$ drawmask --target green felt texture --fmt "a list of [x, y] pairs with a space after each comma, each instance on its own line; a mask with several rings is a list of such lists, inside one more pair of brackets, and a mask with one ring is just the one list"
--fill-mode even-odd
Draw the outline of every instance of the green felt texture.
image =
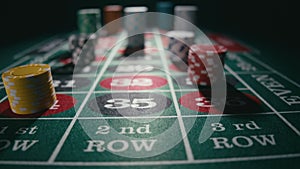
[[[171, 61], [167, 58], [165, 63], [162, 53], [155, 51], [150, 52], [148, 57], [123, 61], [122, 52], [126, 44], [122, 44], [113, 49], [106, 49], [105, 60], [91, 63], [91, 69], [83, 72], [74, 73], [74, 80], [71, 72], [63, 74], [53, 73], [53, 78], [56, 84], [56, 93], [62, 95], [56, 106], [50, 114], [41, 114], [29, 116], [17, 116], [10, 112], [7, 102], [6, 93], [1, 82], [0, 87], [0, 168], [113, 168], [189, 168], [193, 169], [200, 168], [218, 169], [223, 168], [299, 168], [300, 154], [300, 114], [300, 94], [299, 85], [291, 80], [288, 75], [278, 73], [259, 61], [261, 57], [273, 57], [266, 54], [260, 54], [255, 50], [239, 52], [229, 52], [226, 59], [225, 73], [227, 80], [227, 101], [224, 114], [208, 114], [207, 112], [194, 110], [180, 104], [179, 100], [182, 96], [199, 90], [185, 81], [188, 73], [177, 71], [172, 69]], [[123, 99], [124, 94], [131, 94], [145, 97], [158, 105], [162, 98], [169, 100], [170, 104], [156, 112], [136, 114], [132, 116], [125, 116], [99, 112], [90, 107], [92, 101], [96, 98], [121, 93], [122, 98], [114, 97], [118, 99]], [[138, 90], [112, 89], [101, 86], [101, 82], [109, 78], [133, 75], [146, 66], [155, 67], [143, 72], [144, 76], [159, 77], [167, 82], [159, 87]], [[64, 65], [58, 56], [67, 50], [67, 41], [46, 53], [34, 55], [29, 53], [15, 60], [11, 52], [11, 56], [2, 58], [0, 64], [1, 72], [12, 66], [41, 62], [53, 64], [52, 69], [59, 69]], [[148, 41], [149, 48], [165, 49], [159, 36], [149, 36]], [[152, 140], [156, 140], [149, 149], [143, 148], [139, 150], [134, 144], [134, 140], [145, 140], [148, 145]], [[97, 149], [97, 145], [88, 148], [92, 141], [102, 142], [101, 151]], [[132, 97], [127, 105], [127, 109], [133, 111], [134, 105]], [[120, 155], [118, 151], [140, 158], [129, 157]], [[21, 52], [30, 46], [15, 50]], [[116, 35], [113, 39], [120, 39], [122, 35]], [[160, 95], [159, 100], [150, 94]], [[108, 130], [103, 130], [99, 133], [101, 126]], [[199, 137], [205, 139], [200, 142]], [[142, 107], [146, 104], [137, 104]], [[164, 134], [164, 137], [157, 137]], [[71, 98], [75, 100], [74, 104]]]

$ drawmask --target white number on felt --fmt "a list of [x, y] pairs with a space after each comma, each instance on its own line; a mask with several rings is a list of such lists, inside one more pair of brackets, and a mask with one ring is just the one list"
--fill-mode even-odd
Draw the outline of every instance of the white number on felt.
[[152, 79], [144, 78], [139, 78], [131, 79], [127, 78], [124, 78], [120, 79], [113, 79], [111, 83], [111, 86], [120, 86], [118, 87], [127, 86], [149, 86], [153, 85]]
[[[149, 99], [133, 99], [132, 103], [129, 99], [113, 99], [107, 100], [107, 103], [111, 103], [112, 104], [107, 104], [103, 106], [110, 109], [117, 109], [128, 108], [128, 107], [144, 109], [149, 108], [155, 107], [157, 105], [156, 102], [152, 101], [155, 99], [151, 98], [147, 98]], [[142, 105], [145, 104], [144, 106]]]

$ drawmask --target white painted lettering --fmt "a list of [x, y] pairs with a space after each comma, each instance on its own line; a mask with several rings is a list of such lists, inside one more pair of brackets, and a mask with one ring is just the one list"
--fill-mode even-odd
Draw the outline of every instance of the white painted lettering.
[[96, 151], [94, 149], [95, 147], [97, 152], [101, 152], [105, 151], [105, 148], [102, 146], [106, 143], [104, 141], [100, 140], [88, 140], [88, 142], [87, 140], [88, 144], [87, 148], [82, 151], [87, 152], [92, 152]]
[[13, 146], [12, 150], [15, 151], [22, 149], [20, 150], [22, 151], [26, 151], [30, 148], [35, 144], [40, 141], [38, 140], [15, 140], [14, 146]]
[[28, 134], [32, 135], [36, 133], [38, 128], [37, 126], [32, 126], [34, 127], [31, 127], [28, 133]]
[[[112, 152], [122, 152], [127, 150], [129, 146], [128, 142], [124, 140], [114, 140], [110, 142], [107, 144], [107, 149], [111, 151]], [[113, 146], [117, 144], [120, 146]]]
[[251, 130], [260, 130], [261, 129], [254, 121], [250, 121], [244, 125], [246, 126], [246, 127]]
[[[145, 149], [145, 151], [151, 151], [154, 145], [157, 140], [131, 140], [132, 144], [134, 148], [137, 152], [142, 151], [140, 150]], [[138, 144], [139, 143], [141, 144]]]
[[[245, 136], [236, 136], [232, 138], [232, 143], [237, 146], [242, 148], [246, 148], [251, 146], [253, 145], [253, 141], [249, 138]], [[241, 142], [242, 141], [237, 141], [240, 140], [245, 140]]]
[[138, 134], [150, 134], [151, 133], [150, 130], [150, 125], [148, 124], [144, 126], [142, 126], [137, 128], [136, 131]]
[[96, 134], [108, 134], [110, 131], [110, 127], [105, 125], [106, 126], [99, 126], [97, 132], [96, 130]]
[[8, 128], [8, 126], [3, 126], [5, 127], [1, 127], [0, 130], [0, 134], [5, 134], [5, 132]]
[[228, 143], [228, 139], [224, 137], [217, 137], [213, 138], [209, 138], [212, 140], [214, 144], [214, 149], [218, 149], [229, 148], [233, 148], [233, 145]]
[[241, 123], [242, 124], [232, 124], [235, 128], [237, 130], [244, 130], [243, 126], [245, 125]]
[[9, 147], [11, 143], [10, 141], [5, 139], [6, 140], [0, 140], [0, 151], [5, 149]]
[[262, 145], [262, 146], [266, 146], [269, 142], [270, 145], [276, 145], [275, 138], [274, 140], [274, 135], [272, 134], [268, 135], [263, 135], [255, 136], [257, 135], [251, 136], [250, 137], [252, 138]]
[[212, 123], [211, 126], [213, 131], [225, 131], [225, 127], [223, 127], [223, 124], [219, 123]]
[[120, 130], [119, 134], [135, 134], [134, 128], [132, 127], [121, 127], [121, 132]]

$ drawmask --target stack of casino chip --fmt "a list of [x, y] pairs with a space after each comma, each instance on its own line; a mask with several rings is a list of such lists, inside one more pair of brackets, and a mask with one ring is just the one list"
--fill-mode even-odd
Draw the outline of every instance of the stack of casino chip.
[[104, 24], [107, 24], [113, 21], [115, 21], [114, 22], [110, 24], [105, 26], [106, 32], [109, 34], [114, 34], [120, 31], [121, 27], [121, 22], [120, 20], [116, 20], [122, 17], [122, 6], [118, 5], [109, 5], [104, 7], [104, 12], [103, 10], [104, 19], [103, 17]]
[[[156, 7], [156, 11], [163, 14], [159, 14], [157, 20], [157, 24], [158, 28], [162, 29], [163, 30], [172, 30], [173, 28], [173, 17], [169, 16], [173, 14], [173, 4], [172, 2], [164, 1], [160, 1], [162, 2], [157, 2]], [[170, 15], [167, 15], [168, 14]]]
[[[197, 26], [197, 13], [198, 9], [197, 6], [176, 6], [174, 10], [174, 15], [181, 18], [194, 25]], [[179, 18], [175, 18], [174, 21], [174, 30], [179, 30], [192, 31], [195, 29], [189, 24], [187, 24], [180, 19]]]
[[14, 113], [19, 114], [29, 114], [38, 113], [44, 111], [48, 109], [55, 103], [56, 99], [55, 91], [54, 87], [51, 73], [50, 66], [46, 64], [30, 64], [13, 68], [3, 73], [2, 77], [4, 85], [8, 98], [11, 109]]
[[168, 38], [169, 39], [168, 50], [171, 54], [171, 55], [170, 59], [175, 66], [180, 70], [182, 71], [186, 71], [188, 62], [188, 58], [189, 46], [193, 44], [194, 42], [195, 35], [193, 32], [187, 31], [168, 31], [166, 35]]
[[82, 34], [77, 35], [73, 34], [75, 35], [71, 35], [68, 40], [69, 46], [69, 51], [70, 49], [73, 64], [77, 66], [83, 67], [95, 60], [95, 51], [94, 49], [96, 41], [96, 37], [95, 34], [90, 35]]
[[143, 13], [148, 11], [148, 8], [143, 6], [138, 6], [140, 7], [126, 7], [124, 10], [124, 12], [127, 17], [124, 18], [124, 22], [125, 30], [127, 31], [128, 37], [127, 51], [125, 51], [125, 55], [127, 55], [144, 48], [144, 34], [146, 27], [146, 20], [145, 15], [139, 15], [139, 13]]
[[227, 50], [224, 46], [218, 45], [192, 45], [190, 48], [188, 59], [188, 74], [190, 78], [194, 83], [198, 85], [205, 86], [209, 85], [215, 82], [217, 77], [215, 76], [218, 69], [223, 69], [223, 66], [221, 67], [216, 64], [218, 59], [220, 59], [223, 65], [224, 63], [224, 59], [227, 52]]
[[82, 9], [77, 12], [77, 24], [79, 31], [79, 33], [84, 34], [92, 34], [96, 32], [101, 26], [100, 19], [100, 9]]
[[77, 12], [77, 22], [79, 34], [75, 35], [75, 34], [70, 36], [68, 40], [69, 50], [71, 54], [73, 64], [77, 66], [82, 68], [94, 61], [95, 57], [94, 50], [95, 52], [96, 34], [97, 30], [101, 27], [100, 20], [100, 10], [98, 9], [82, 9]]

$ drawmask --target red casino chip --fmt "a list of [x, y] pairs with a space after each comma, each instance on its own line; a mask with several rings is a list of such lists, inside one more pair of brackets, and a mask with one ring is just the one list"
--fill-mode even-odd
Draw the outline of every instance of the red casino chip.
[[192, 45], [191, 47], [191, 51], [197, 54], [206, 54], [208, 55], [213, 54], [217, 54], [221, 55], [227, 52], [227, 48], [221, 45]]
[[214, 76], [215, 76], [216, 69], [217, 71], [218, 69], [218, 61], [216, 60], [220, 59], [222, 63], [224, 63], [224, 59], [226, 52], [227, 54], [227, 49], [224, 47], [220, 45], [192, 45], [189, 51], [188, 62], [189, 67], [188, 70], [188, 74], [190, 78], [195, 84], [202, 85], [209, 85], [216, 80]]

